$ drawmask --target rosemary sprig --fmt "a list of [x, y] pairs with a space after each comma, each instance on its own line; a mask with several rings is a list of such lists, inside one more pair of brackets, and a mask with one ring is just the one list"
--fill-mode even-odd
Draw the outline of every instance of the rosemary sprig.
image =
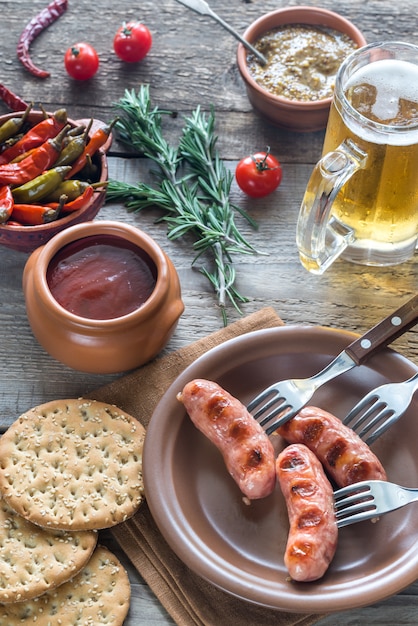
[[207, 117], [197, 108], [190, 117], [185, 119], [185, 125], [177, 149], [167, 143], [162, 134], [162, 115], [171, 113], [151, 106], [149, 87], [144, 84], [137, 93], [127, 90], [116, 106], [119, 111], [119, 119], [116, 126], [122, 141], [128, 144], [158, 165], [155, 187], [139, 182], [134, 185], [112, 180], [108, 183], [106, 201], [122, 201], [128, 209], [137, 212], [149, 207], [158, 207], [164, 211], [159, 220], [167, 223], [167, 238], [174, 240], [188, 233], [194, 234], [195, 240], [193, 246], [196, 253], [192, 265], [205, 254], [212, 259], [213, 271], [203, 264], [199, 269], [210, 282], [217, 296], [225, 325], [227, 321], [226, 309], [227, 299], [240, 313], [239, 304], [248, 300], [236, 290], [236, 274], [232, 259], [234, 253], [253, 254], [258, 253], [240, 232], [235, 222], [236, 210], [255, 228], [255, 223], [244, 211], [231, 203], [229, 197], [233, 176], [225, 167], [216, 149], [217, 138], [214, 132], [215, 118], [213, 109]]

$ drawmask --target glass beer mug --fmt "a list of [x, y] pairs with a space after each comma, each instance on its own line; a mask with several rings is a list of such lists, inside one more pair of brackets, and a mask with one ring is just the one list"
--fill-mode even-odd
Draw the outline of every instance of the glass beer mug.
[[418, 227], [418, 47], [408, 43], [392, 42], [370, 44], [354, 52], [343, 62], [338, 73], [324, 142], [323, 155], [313, 171], [305, 192], [298, 219], [296, 240], [302, 265], [312, 273], [321, 274], [339, 257], [355, 263], [378, 266], [399, 264], [411, 258], [417, 245]]

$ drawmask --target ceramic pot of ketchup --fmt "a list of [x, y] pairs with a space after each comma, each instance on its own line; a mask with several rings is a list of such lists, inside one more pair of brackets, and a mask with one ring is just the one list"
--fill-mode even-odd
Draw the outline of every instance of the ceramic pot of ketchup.
[[55, 359], [76, 370], [94, 373], [115, 373], [129, 370], [148, 362], [163, 349], [171, 337], [184, 310], [178, 276], [173, 264], [167, 255], [151, 237], [133, 226], [113, 221], [93, 221], [71, 227], [55, 236], [47, 243], [33, 252], [26, 263], [23, 274], [23, 288], [28, 319], [34, 335], [45, 350]]

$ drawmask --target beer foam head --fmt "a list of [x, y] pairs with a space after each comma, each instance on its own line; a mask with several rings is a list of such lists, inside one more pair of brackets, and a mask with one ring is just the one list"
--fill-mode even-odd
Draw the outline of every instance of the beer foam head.
[[415, 123], [417, 118], [418, 98], [418, 66], [404, 60], [384, 59], [372, 63], [361, 68], [350, 77], [345, 87], [346, 90], [351, 90], [361, 85], [370, 86], [373, 90], [374, 97], [368, 105], [373, 118], [384, 123], [391, 123], [403, 125], [411, 122], [411, 117], [405, 118], [402, 108], [402, 102], [408, 102], [415, 110], [413, 116]]

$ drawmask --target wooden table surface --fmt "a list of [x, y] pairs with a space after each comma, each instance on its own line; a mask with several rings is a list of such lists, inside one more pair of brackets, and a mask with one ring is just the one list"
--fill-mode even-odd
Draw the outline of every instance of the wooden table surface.
[[[323, 132], [299, 134], [275, 128], [259, 118], [250, 107], [235, 61], [236, 41], [212, 19], [198, 16], [173, 0], [144, 0], [135, 7], [128, 0], [91, 2], [84, 0], [70, 0], [66, 14], [31, 45], [32, 60], [52, 74], [46, 81], [32, 76], [17, 62], [16, 43], [25, 24], [47, 4], [42, 0], [1, 0], [2, 36], [0, 43], [0, 81], [27, 101], [41, 102], [50, 112], [64, 105], [72, 119], [93, 117], [108, 121], [114, 116], [114, 104], [127, 89], [137, 89], [141, 83], [149, 83], [153, 104], [176, 113], [165, 122], [166, 139], [176, 143], [184, 118], [199, 105], [206, 112], [214, 105], [219, 152], [232, 172], [240, 158], [268, 145], [283, 166], [283, 182], [275, 193], [260, 201], [248, 200], [233, 183], [232, 200], [249, 211], [260, 226], [256, 231], [242, 222], [242, 229], [255, 246], [269, 255], [235, 257], [239, 290], [250, 299], [241, 308], [245, 315], [271, 305], [287, 324], [318, 324], [362, 333], [417, 291], [417, 257], [402, 266], [378, 269], [338, 262], [320, 278], [309, 274], [300, 265], [295, 244], [295, 225], [303, 191], [312, 168], [321, 151]], [[3, 430], [28, 408], [58, 397], [79, 397], [117, 377], [92, 375], [70, 370], [47, 355], [35, 340], [28, 325], [21, 286], [22, 271], [28, 255], [0, 247], [0, 425]], [[97, 219], [113, 219], [135, 224], [153, 236], [172, 258], [181, 280], [185, 311], [166, 351], [174, 350], [223, 327], [216, 300], [205, 278], [191, 267], [193, 253], [190, 240], [168, 242], [164, 224], [155, 224], [156, 213], [150, 210], [138, 216], [115, 204], [106, 204]], [[323, 0], [320, 4], [307, 0], [303, 3], [335, 10], [361, 27], [368, 41], [400, 39], [417, 43], [415, 0], [395, 4], [390, 0]], [[322, 626], [418, 624], [418, 583], [398, 595], [372, 606], [335, 615], [317, 622]], [[112, 38], [119, 24], [132, 17], [145, 22], [153, 34], [153, 47], [147, 58], [140, 64], [122, 64], [112, 51]], [[142, 624], [162, 626], [174, 623], [123, 555], [119, 554], [130, 573], [133, 595], [127, 626]], [[101, 59], [100, 69], [93, 80], [82, 84], [73, 82], [64, 72], [63, 55], [68, 46], [83, 39], [96, 47]], [[288, 4], [277, 0], [211, 0], [211, 7], [241, 33], [249, 23], [267, 11]], [[120, 181], [135, 182], [148, 176], [149, 162], [137, 155], [129, 154], [116, 138], [109, 154], [109, 176]], [[413, 330], [394, 344], [401, 353], [418, 365], [418, 330]], [[228, 321], [239, 319], [239, 314], [230, 308]], [[7, 106], [0, 104], [0, 113], [8, 112]], [[107, 535], [102, 538], [117, 551]]]

